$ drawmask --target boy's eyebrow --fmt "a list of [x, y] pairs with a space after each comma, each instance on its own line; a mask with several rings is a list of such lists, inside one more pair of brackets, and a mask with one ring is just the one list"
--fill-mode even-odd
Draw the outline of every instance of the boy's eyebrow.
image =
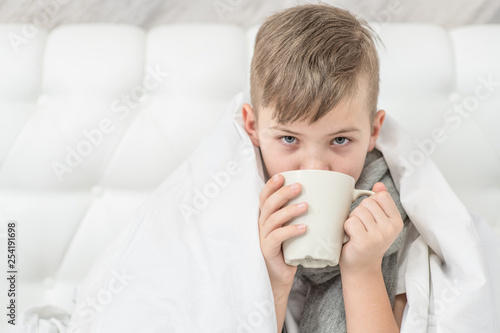
[[[359, 129], [355, 127], [348, 127], [344, 128], [326, 135], [327, 136], [331, 136], [336, 135], [340, 133], [353, 132], [360, 132], [360, 129]], [[295, 135], [301, 135], [301, 134], [290, 130], [283, 127], [277, 126], [272, 126], [271, 129], [275, 129], [283, 131], [288, 132]]]

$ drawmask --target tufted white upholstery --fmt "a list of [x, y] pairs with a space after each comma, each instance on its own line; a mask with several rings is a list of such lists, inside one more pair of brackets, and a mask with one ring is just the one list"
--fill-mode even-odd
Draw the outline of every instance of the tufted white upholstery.
[[[221, 24], [179, 24], [156, 27], [148, 32], [133, 26], [110, 24], [93, 24], [61, 26], [49, 32], [41, 30], [28, 36], [24, 25], [0, 25], [0, 256], [5, 259], [6, 224], [11, 220], [18, 221], [18, 304], [21, 311], [32, 305], [52, 304], [71, 312], [74, 287], [85, 275], [98, 255], [125, 226], [136, 209], [147, 197], [190, 153], [225, 111], [229, 101], [239, 91], [248, 88], [250, 63], [257, 26], [247, 30], [237, 26]], [[419, 140], [423, 149], [401, 157], [416, 168], [426, 150], [436, 162], [453, 188], [469, 209], [483, 216], [500, 236], [500, 76], [500, 25], [462, 27], [447, 31], [437, 26], [424, 24], [392, 24], [377, 28], [387, 49], [381, 49], [381, 91], [379, 107], [391, 114]], [[6, 289], [6, 279], [0, 279], [2, 298]], [[2, 272], [6, 272], [5, 260], [1, 259]]]

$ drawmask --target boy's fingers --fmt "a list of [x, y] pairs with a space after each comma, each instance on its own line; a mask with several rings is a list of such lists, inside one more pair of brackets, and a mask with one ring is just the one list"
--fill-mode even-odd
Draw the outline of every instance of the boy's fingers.
[[293, 218], [303, 213], [307, 210], [307, 204], [301, 205], [301, 203], [291, 205], [283, 208], [277, 211], [270, 216], [265, 223], [265, 224], [261, 230], [261, 237], [265, 238], [275, 230]]
[[371, 197], [377, 202], [384, 212], [388, 217], [392, 217], [399, 216], [399, 212], [390, 194], [387, 190], [385, 185], [381, 181], [374, 184], [372, 190], [376, 193]]
[[364, 232], [365, 234], [367, 231], [365, 227], [358, 217], [354, 216], [350, 216], [344, 223], [344, 229], [347, 235], [351, 238], [355, 238], [357, 234], [358, 235], [360, 235]]
[[284, 205], [292, 198], [297, 195], [301, 191], [301, 187], [299, 183], [295, 183], [290, 185], [285, 186], [279, 189], [273, 193], [267, 198], [262, 207], [260, 214], [259, 224], [262, 227], [273, 213], [277, 211]]
[[381, 223], [379, 222], [383, 221], [388, 218], [384, 211], [380, 206], [377, 201], [367, 198], [361, 202], [359, 206], [363, 206], [370, 211], [376, 223]]
[[360, 205], [356, 207], [350, 215], [350, 217], [354, 216], [358, 217], [358, 218], [363, 225], [365, 229], [369, 232], [375, 228], [376, 228], [376, 223], [374, 218], [370, 211], [365, 207]]
[[[385, 229], [390, 231], [393, 230], [397, 231], [397, 235], [401, 231], [404, 224], [401, 219], [401, 216], [397, 207], [389, 192], [383, 191], [371, 196], [376, 202], [380, 208], [388, 218], [389, 224], [381, 224]], [[387, 229], [385, 228], [391, 226], [392, 229]]]
[[390, 218], [392, 217], [396, 217], [400, 216], [400, 214], [394, 201], [392, 197], [388, 191], [381, 191], [372, 196], [373, 200], [375, 200], [379, 205], [384, 212], [386, 216]]
[[301, 229], [295, 225], [289, 225], [285, 227], [278, 228], [271, 232], [267, 238], [270, 242], [269, 243], [272, 251], [279, 251], [283, 242], [284, 241], [292, 237], [302, 234], [307, 228]]
[[378, 183], [375, 183], [372, 189], [373, 192], [377, 193], [383, 191], [387, 191], [387, 190], [384, 183], [380, 182], [376, 182]]
[[280, 188], [283, 183], [283, 176], [279, 174], [276, 174], [268, 180], [261, 192], [259, 196], [259, 210], [261, 211], [265, 202], [270, 195]]

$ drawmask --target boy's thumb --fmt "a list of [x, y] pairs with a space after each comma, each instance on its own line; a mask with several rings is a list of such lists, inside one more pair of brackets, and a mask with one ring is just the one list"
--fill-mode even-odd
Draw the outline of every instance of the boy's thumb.
[[379, 182], [375, 183], [372, 189], [372, 191], [376, 193], [384, 191], [388, 191], [387, 190], [385, 186], [382, 182]]

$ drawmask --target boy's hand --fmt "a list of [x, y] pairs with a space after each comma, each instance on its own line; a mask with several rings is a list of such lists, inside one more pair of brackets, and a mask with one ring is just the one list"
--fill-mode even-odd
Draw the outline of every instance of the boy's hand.
[[387, 191], [383, 183], [376, 183], [372, 190], [376, 193], [365, 199], [350, 213], [349, 217], [344, 224], [344, 228], [350, 240], [343, 246], [339, 263], [341, 272], [348, 273], [368, 273], [380, 270], [383, 256], [402, 230], [403, 224], [400, 214], [391, 196]]
[[268, 181], [262, 190], [259, 197], [259, 207], [260, 211], [259, 220], [259, 229], [260, 245], [266, 264], [271, 283], [273, 288], [277, 287], [291, 288], [297, 267], [285, 264], [281, 246], [283, 241], [287, 239], [305, 232], [305, 225], [302, 229], [295, 225], [281, 226], [286, 222], [303, 213], [307, 210], [307, 203], [301, 208], [300, 203], [281, 208], [289, 200], [301, 192], [301, 185], [297, 183], [282, 187], [284, 179], [282, 175], [277, 174]]

